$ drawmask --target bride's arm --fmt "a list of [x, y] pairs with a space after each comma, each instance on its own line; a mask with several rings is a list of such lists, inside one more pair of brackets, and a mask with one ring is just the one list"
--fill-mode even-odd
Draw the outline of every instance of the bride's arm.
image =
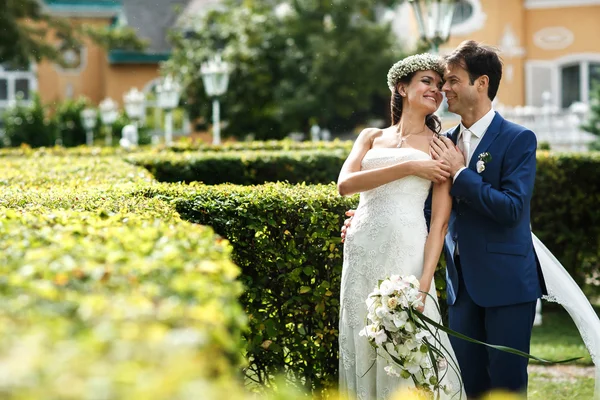
[[[452, 198], [450, 194], [451, 185], [451, 181], [449, 180], [441, 184], [434, 184], [433, 192], [431, 221], [429, 234], [426, 241], [424, 253], [424, 262], [423, 273], [420, 279], [420, 283], [421, 291], [428, 292], [439, 260], [448, 226], [452, 205]], [[424, 295], [423, 299], [427, 298]]]
[[371, 147], [374, 138], [379, 134], [380, 130], [372, 128], [362, 131], [355, 142], [349, 155], [343, 165], [339, 175], [337, 185], [338, 191], [342, 196], [346, 196], [373, 189], [388, 183], [405, 177], [411, 175], [416, 175], [435, 182], [446, 180], [449, 176], [449, 167], [442, 162], [431, 160], [415, 160], [403, 162], [390, 166], [363, 171], [361, 171], [361, 164], [364, 157], [367, 152]]

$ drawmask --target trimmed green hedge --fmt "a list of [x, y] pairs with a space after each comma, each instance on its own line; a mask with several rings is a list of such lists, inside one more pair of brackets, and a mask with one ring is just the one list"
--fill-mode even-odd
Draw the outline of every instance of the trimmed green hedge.
[[349, 152], [354, 144], [352, 140], [342, 141], [338, 139], [329, 142], [323, 141], [319, 141], [315, 142], [309, 141], [296, 142], [288, 139], [286, 140], [257, 141], [243, 142], [230, 142], [219, 145], [212, 145], [201, 142], [199, 143], [192, 143], [189, 141], [179, 141], [174, 143], [169, 149], [176, 152], [201, 151], [223, 152], [240, 151], [279, 151], [334, 150], [340, 149]]
[[161, 182], [191, 182], [196, 181], [211, 185], [225, 183], [245, 185], [261, 184], [267, 182], [286, 181], [290, 183], [299, 183], [304, 182], [313, 184], [328, 183], [336, 180], [342, 165], [348, 155], [346, 150], [332, 150], [328, 151], [302, 151], [292, 152], [274, 151], [270, 152], [262, 151], [244, 153], [236, 152], [137, 154], [126, 157], [127, 161], [146, 168]]
[[[344, 198], [338, 195], [334, 185], [292, 185], [279, 183], [250, 187], [232, 185], [179, 187], [165, 185], [161, 188], [144, 191], [145, 196], [161, 195], [176, 198], [175, 205], [182, 217], [198, 223], [212, 226], [217, 233], [227, 238], [233, 246], [233, 261], [242, 268], [241, 280], [247, 288], [241, 300], [249, 317], [250, 329], [246, 336], [249, 366], [246, 372], [248, 378], [262, 385], [269, 383], [276, 375], [283, 372], [293, 381], [310, 391], [317, 392], [335, 385], [337, 370], [339, 295], [342, 266], [342, 245], [338, 231], [343, 222], [345, 210], [356, 207], [358, 196]], [[445, 288], [444, 271], [440, 270], [435, 279]]]
[[563, 264], [569, 272], [580, 285], [587, 283], [598, 286], [597, 278], [600, 271], [600, 152], [567, 154], [561, 153], [538, 152], [537, 159], [538, 163], [535, 189], [532, 204], [532, 228], [534, 232]]
[[246, 328], [246, 317], [237, 300], [243, 289], [237, 278], [240, 270], [230, 260], [231, 246], [209, 228], [183, 221], [171, 205], [159, 198], [149, 199], [134, 194], [155, 184], [147, 172], [113, 157], [89, 158], [45, 156], [39, 154], [34, 157], [5, 157], [0, 168], [0, 269], [0, 359], [9, 373], [0, 381], [0, 397], [12, 399], [121, 398], [165, 399], [170, 398], [194, 398], [215, 386], [228, 387], [237, 381], [238, 369], [245, 365], [241, 332]]
[[0, 394], [19, 393], [19, 398], [86, 398], [99, 391], [113, 398], [173, 398], [188, 384], [197, 380], [232, 379], [233, 366], [241, 366], [240, 335], [245, 319], [235, 298], [241, 293], [241, 286], [235, 279], [239, 271], [230, 261], [227, 246], [216, 242], [211, 229], [182, 223], [178, 226], [157, 220], [147, 221], [133, 214], [108, 215], [56, 210], [53, 214], [37, 215], [0, 208], [0, 263], [2, 270], [0, 325], [0, 352], [3, 363], [10, 372], [0, 383]]
[[240, 299], [249, 317], [249, 330], [246, 335], [248, 363], [247, 377], [259, 384], [269, 383], [273, 377], [281, 373], [310, 391], [318, 391], [335, 386], [337, 367], [337, 342], [340, 282], [342, 263], [342, 246], [338, 231], [344, 219], [344, 211], [356, 205], [356, 198], [343, 198], [336, 193], [333, 186], [296, 186], [284, 184], [269, 184], [261, 186], [249, 187], [231, 185], [191, 187], [185, 192], [165, 185], [163, 190], [150, 189], [145, 195], [185, 196], [175, 200], [176, 209], [183, 217], [191, 221], [212, 226], [217, 233], [227, 238], [233, 246], [233, 260], [242, 270], [241, 281], [247, 289]]
[[[242, 281], [249, 288], [241, 300], [250, 316], [250, 332], [246, 335], [250, 365], [248, 375], [263, 383], [282, 370], [314, 391], [331, 385], [337, 371], [337, 330], [339, 306], [339, 284], [342, 263], [339, 230], [346, 210], [356, 206], [357, 198], [341, 198], [333, 185], [323, 186], [287, 185], [282, 183], [251, 187], [190, 185], [162, 185], [144, 192], [148, 197], [158, 195], [176, 198], [175, 205], [183, 218], [213, 226], [217, 232], [230, 240], [234, 249], [233, 256], [236, 263], [242, 267]], [[600, 157], [596, 154], [574, 155], [539, 153], [538, 175], [532, 207], [533, 229], [578, 280], [598, 273], [598, 246], [600, 238], [600, 211], [597, 206], [600, 202]], [[435, 276], [441, 306], [445, 306], [445, 284], [443, 267], [439, 266]]]
[[[337, 333], [342, 246], [338, 237], [344, 211], [356, 205], [357, 197], [343, 198], [336, 194], [335, 186], [272, 184], [257, 187], [157, 184], [146, 170], [121, 161], [117, 152], [95, 154], [79, 149], [80, 157], [60, 149], [23, 150], [20, 156], [5, 154], [0, 169], [0, 259], [3, 271], [0, 281], [0, 359], [13, 370], [10, 378], [0, 384], [0, 394], [8, 398], [80, 398], [99, 391], [112, 397], [171, 398], [221, 376], [231, 380], [242, 363], [242, 345], [246, 347], [248, 378], [265, 384], [281, 373], [313, 393], [335, 385], [337, 369]], [[600, 156], [596, 154], [567, 155], [539, 152], [538, 174], [532, 207], [532, 228], [580, 282], [597, 274], [600, 237]], [[240, 280], [248, 289], [241, 297], [249, 319], [243, 345], [239, 336], [245, 319], [235, 300], [241, 286], [233, 279], [239, 270], [228, 261], [229, 244], [216, 238], [210, 230], [184, 221], [180, 218], [213, 226], [217, 233], [231, 240], [232, 258], [242, 269]], [[440, 270], [436, 276], [438, 287], [444, 294]], [[202, 336], [202, 346], [186, 347]]]
[[[289, 140], [271, 141], [230, 142], [219, 145], [212, 145], [201, 142], [193, 143], [188, 140], [182, 140], [175, 142], [170, 146], [162, 145], [142, 145], [136, 148], [125, 149], [118, 146], [113, 147], [95, 146], [90, 147], [86, 146], [67, 147], [53, 146], [49, 143], [50, 147], [39, 147], [33, 148], [27, 144], [23, 144], [19, 147], [5, 148], [0, 148], [0, 157], [13, 156], [36, 156], [41, 155], [70, 156], [105, 156], [135, 154], [140, 153], [148, 155], [152, 154], [187, 153], [197, 153], [234, 152], [239, 154], [243, 152], [266, 151], [312, 151], [316, 150], [323, 151], [341, 150], [347, 154], [353, 146], [353, 141], [341, 141], [337, 139], [329, 142], [298, 142]], [[119, 137], [119, 133], [113, 137]]]
[[[532, 204], [532, 226], [534, 231], [565, 266], [581, 285], [598, 271], [600, 260], [598, 254], [600, 231], [600, 214], [597, 210], [600, 203], [600, 153], [552, 153], [540, 151], [538, 155], [538, 169]], [[330, 152], [305, 152], [289, 153], [283, 152], [251, 153], [247, 156], [236, 153], [206, 153], [202, 155], [190, 153], [130, 156], [132, 162], [146, 166], [159, 180], [188, 182], [197, 181], [212, 184], [228, 182], [246, 185], [278, 181], [317, 183], [328, 183], [336, 180], [347, 152], [341, 150]]]

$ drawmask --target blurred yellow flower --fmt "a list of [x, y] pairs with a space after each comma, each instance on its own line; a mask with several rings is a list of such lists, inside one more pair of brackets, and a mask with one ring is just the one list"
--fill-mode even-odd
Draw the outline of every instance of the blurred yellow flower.
[[390, 399], [391, 400], [428, 400], [432, 397], [422, 391], [418, 391], [414, 389], [403, 389], [394, 393]]

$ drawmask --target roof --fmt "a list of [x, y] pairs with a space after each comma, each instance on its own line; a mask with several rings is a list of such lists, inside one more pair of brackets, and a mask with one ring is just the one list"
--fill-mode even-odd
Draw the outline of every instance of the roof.
[[148, 41], [149, 45], [145, 52], [149, 53], [162, 53], [169, 52], [171, 48], [167, 40], [168, 31], [174, 26], [179, 15], [187, 6], [190, 0], [121, 0], [123, 9], [123, 13], [127, 25], [134, 29], [139, 37]]
[[193, 18], [204, 14], [210, 10], [219, 9], [224, 7], [222, 0], [189, 0], [187, 5], [185, 9], [181, 15], [178, 19], [177, 24], [184, 27], [190, 23], [193, 23]]
[[170, 53], [171, 47], [167, 39], [168, 31], [175, 26], [185, 26], [184, 17], [195, 15], [200, 15], [207, 10], [218, 7], [222, 0], [43, 0], [47, 9], [55, 15], [78, 17], [105, 17], [114, 18], [115, 24], [128, 26], [134, 29], [139, 38], [144, 39], [148, 42], [148, 47], [142, 52], [114, 50], [109, 53], [109, 62], [114, 64], [129, 63], [153, 63], [167, 59]]
[[67, 16], [84, 16], [107, 17], [113, 17], [117, 15], [121, 9], [121, 0], [43, 0], [45, 8], [53, 15]]

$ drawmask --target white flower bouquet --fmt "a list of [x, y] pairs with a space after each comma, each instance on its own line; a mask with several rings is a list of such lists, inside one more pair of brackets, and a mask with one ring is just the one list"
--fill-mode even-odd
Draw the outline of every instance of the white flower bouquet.
[[423, 320], [422, 315], [418, 310], [423, 304], [418, 279], [414, 276], [405, 276], [393, 275], [380, 282], [366, 300], [368, 325], [360, 332], [360, 336], [365, 336], [376, 349], [380, 349], [386, 358], [396, 364], [385, 367], [386, 374], [407, 379], [412, 378], [417, 389], [437, 398], [442, 390], [448, 395], [454, 390], [449, 383], [444, 383], [444, 378], [449, 368], [454, 368], [458, 376], [458, 366], [454, 360], [449, 360], [435, 328], [426, 324]]
[[407, 379], [412, 378], [418, 391], [424, 392], [428, 397], [439, 399], [442, 391], [449, 395], [454, 392], [458, 398], [462, 398], [462, 388], [454, 388], [444, 379], [449, 369], [453, 369], [457, 376], [461, 376], [457, 362], [451, 358], [440, 338], [439, 330], [464, 340], [531, 359], [547, 364], [567, 363], [582, 358], [578, 357], [559, 361], [549, 361], [509, 347], [490, 344], [476, 340], [452, 330], [433, 320], [418, 310], [423, 307], [422, 294], [429, 296], [427, 292], [421, 292], [419, 280], [414, 275], [406, 276], [393, 275], [381, 281], [368, 296], [366, 302], [368, 313], [366, 327], [360, 331], [359, 336], [365, 336], [378, 352], [396, 365], [389, 365], [384, 369], [388, 375]]

